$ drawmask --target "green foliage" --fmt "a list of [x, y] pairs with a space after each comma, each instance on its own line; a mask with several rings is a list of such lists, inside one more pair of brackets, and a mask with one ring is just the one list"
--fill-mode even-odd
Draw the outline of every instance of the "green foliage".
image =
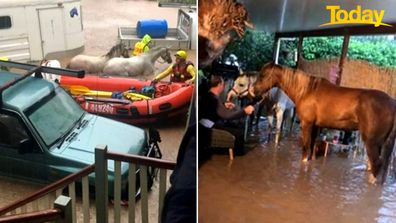
[[297, 49], [298, 39], [296, 38], [293, 40], [282, 40], [280, 43], [280, 49], [279, 54], [278, 63], [282, 65], [286, 65], [290, 67], [294, 67], [297, 65], [295, 59], [297, 51]]
[[[259, 70], [263, 64], [272, 61], [274, 41], [274, 36], [275, 35], [255, 30], [248, 29], [243, 39], [237, 40], [229, 44], [224, 52], [222, 59], [224, 60], [231, 54], [235, 54], [243, 70]], [[369, 62], [381, 66], [396, 67], [396, 45], [394, 40], [390, 40], [386, 37], [382, 36], [370, 36], [366, 37], [350, 37], [347, 58], [365, 60]], [[305, 37], [303, 44], [303, 53], [304, 59], [310, 60], [325, 59], [337, 57], [341, 56], [341, 50], [343, 42], [343, 37]], [[279, 63], [291, 66], [295, 66], [294, 57], [298, 42], [297, 38], [293, 41], [281, 41], [280, 53], [279, 58]]]
[[[243, 70], [260, 70], [263, 64], [274, 60], [273, 59], [274, 35], [269, 33], [264, 32], [250, 29], [248, 29], [243, 39], [237, 40], [229, 44], [223, 54], [222, 59], [224, 62], [231, 53], [237, 56], [239, 64]], [[279, 63], [291, 66], [295, 66], [294, 55], [295, 50], [296, 52], [297, 40], [293, 41], [281, 41]]]
[[305, 37], [303, 43], [303, 53], [304, 59], [310, 60], [321, 59], [328, 59], [334, 57], [338, 57], [341, 55], [341, 51], [343, 40], [341, 37]]
[[[349, 43], [347, 57], [353, 59], [365, 60], [371, 63], [381, 66], [392, 67], [396, 66], [396, 45], [394, 41], [383, 37], [351, 37]], [[310, 38], [304, 38], [303, 48], [303, 52], [304, 58], [308, 60], [325, 59], [336, 57], [338, 57], [341, 55], [341, 51], [343, 39], [342, 37], [312, 37]]]
[[396, 46], [395, 42], [387, 39], [376, 41], [377, 40], [369, 41], [363, 41], [352, 39], [350, 40], [347, 57], [355, 59], [366, 60], [371, 63], [381, 66], [390, 67], [396, 67]]
[[263, 64], [272, 60], [273, 50], [272, 51], [273, 46], [274, 38], [273, 34], [269, 34], [264, 32], [248, 29], [245, 34], [244, 38], [233, 42], [228, 45], [223, 54], [222, 59], [225, 60], [230, 54], [234, 54], [238, 57], [238, 61], [240, 65], [243, 70], [259, 70]]

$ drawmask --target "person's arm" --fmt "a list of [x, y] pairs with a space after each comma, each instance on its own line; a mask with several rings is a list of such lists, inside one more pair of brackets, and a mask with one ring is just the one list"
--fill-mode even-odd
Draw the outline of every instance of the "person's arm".
[[217, 106], [216, 111], [218, 115], [221, 119], [229, 120], [230, 119], [235, 119], [243, 117], [245, 115], [245, 111], [244, 110], [239, 108], [234, 110], [230, 110], [225, 107], [219, 100]]
[[195, 81], [196, 75], [195, 67], [194, 66], [190, 64], [190, 66], [189, 64], [186, 70], [187, 70], [187, 72], [193, 77], [190, 79], [190, 83], [191, 82]]
[[144, 53], [149, 52], [150, 49], [147, 43], [144, 47], [143, 53], [144, 51]]
[[155, 81], [159, 81], [161, 80], [170, 74], [171, 74], [173, 69], [172, 70], [173, 65], [170, 65], [166, 70], [159, 74], [154, 78]]

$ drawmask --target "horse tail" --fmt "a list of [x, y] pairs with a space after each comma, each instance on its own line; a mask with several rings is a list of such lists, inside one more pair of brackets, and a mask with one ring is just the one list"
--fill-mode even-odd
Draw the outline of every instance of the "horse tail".
[[[382, 163], [382, 169], [383, 171], [382, 176], [381, 183], [384, 183], [387, 173], [388, 167], [392, 154], [395, 142], [396, 136], [396, 114], [395, 112], [393, 119], [393, 125], [391, 130], [382, 147], [381, 153]], [[394, 112], [396, 109], [396, 105], [394, 105]]]

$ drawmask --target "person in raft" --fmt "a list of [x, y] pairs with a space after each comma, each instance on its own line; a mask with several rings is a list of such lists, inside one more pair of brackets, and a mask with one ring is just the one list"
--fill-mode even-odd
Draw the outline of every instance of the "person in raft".
[[154, 77], [153, 82], [157, 82], [170, 75], [171, 75], [170, 80], [172, 82], [184, 82], [189, 84], [193, 84], [196, 76], [196, 73], [195, 68], [192, 62], [188, 61], [187, 60], [187, 54], [184, 50], [180, 50], [176, 52], [175, 57], [176, 63], [172, 65], [171, 65], [165, 70], [159, 74]]

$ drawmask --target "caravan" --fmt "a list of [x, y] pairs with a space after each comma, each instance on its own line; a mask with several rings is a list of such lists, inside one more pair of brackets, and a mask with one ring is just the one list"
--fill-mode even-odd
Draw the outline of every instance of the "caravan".
[[38, 61], [43, 59], [50, 53], [70, 51], [82, 51], [84, 45], [84, 41], [82, 19], [80, 0], [25, 0], [19, 1], [5, 0], [0, 2], [0, 56], [9, 58], [14, 61]]

